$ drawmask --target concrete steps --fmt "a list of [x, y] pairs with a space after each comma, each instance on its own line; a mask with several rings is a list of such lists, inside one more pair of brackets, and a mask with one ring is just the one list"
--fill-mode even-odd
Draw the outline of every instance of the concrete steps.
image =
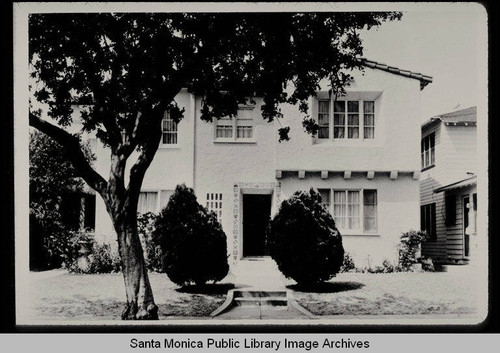
[[265, 305], [276, 306], [288, 306], [287, 291], [274, 291], [252, 290], [233, 290], [233, 304], [240, 306], [261, 306]]

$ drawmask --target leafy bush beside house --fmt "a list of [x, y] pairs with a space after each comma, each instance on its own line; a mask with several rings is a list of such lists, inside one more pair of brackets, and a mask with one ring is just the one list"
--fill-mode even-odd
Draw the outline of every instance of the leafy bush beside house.
[[100, 244], [96, 242], [92, 233], [87, 230], [81, 230], [79, 231], [69, 231], [63, 236], [57, 237], [53, 239], [54, 243], [54, 247], [61, 254], [63, 265], [70, 273], [91, 274], [119, 272], [121, 269], [120, 259], [117, 251], [113, 250], [109, 244]]
[[401, 234], [400, 241], [398, 245], [398, 254], [399, 264], [398, 264], [402, 271], [409, 271], [414, 264], [418, 263], [417, 254], [421, 247], [422, 242], [424, 242], [427, 238], [426, 232], [411, 230]]
[[183, 185], [178, 185], [167, 205], [161, 212], [156, 221], [153, 237], [158, 239], [163, 255], [163, 268], [172, 282], [182, 286], [191, 284], [202, 285], [209, 281], [217, 282], [221, 280], [227, 275], [229, 268], [227, 257], [227, 247], [226, 236], [214, 213], [209, 211], [198, 203], [193, 190]]
[[[67, 159], [63, 147], [45, 134], [34, 130], [29, 137], [29, 182], [30, 212], [29, 222], [30, 252], [30, 269], [42, 270], [62, 266], [62, 254], [60, 250], [59, 237], [61, 242], [65, 242], [70, 233], [78, 228], [79, 224], [71, 224], [68, 219], [68, 211], [64, 204], [68, 196], [81, 195], [83, 188], [83, 181], [78, 177], [75, 169]], [[89, 147], [87, 143], [81, 147], [88, 161], [92, 161], [96, 158], [91, 152]]]
[[267, 240], [270, 255], [276, 262], [280, 270], [286, 277], [294, 279], [298, 284], [313, 285], [330, 279], [338, 273], [343, 263], [344, 253], [341, 236], [330, 213], [324, 207], [321, 203], [321, 195], [312, 189], [308, 192], [297, 191], [290, 199], [283, 201], [277, 214], [270, 223]]

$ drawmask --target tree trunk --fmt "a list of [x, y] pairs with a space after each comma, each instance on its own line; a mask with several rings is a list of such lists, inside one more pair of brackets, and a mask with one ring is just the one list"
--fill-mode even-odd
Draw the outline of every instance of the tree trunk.
[[137, 218], [136, 214], [127, 214], [125, 210], [121, 216], [114, 220], [116, 230], [118, 238], [119, 251], [121, 259], [123, 276], [125, 284], [127, 304], [122, 313], [122, 320], [158, 320], [158, 308], [154, 302], [153, 295], [149, 280], [142, 247], [140, 241], [137, 229]]

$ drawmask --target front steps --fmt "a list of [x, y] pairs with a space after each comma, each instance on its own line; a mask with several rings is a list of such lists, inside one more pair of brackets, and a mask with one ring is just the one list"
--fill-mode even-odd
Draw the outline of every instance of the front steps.
[[233, 299], [234, 305], [243, 306], [260, 306], [264, 305], [281, 306], [288, 306], [287, 291], [274, 291], [252, 290], [233, 290]]
[[243, 309], [259, 312], [272, 310], [264, 308], [275, 308], [274, 311], [280, 311], [284, 310], [290, 313], [295, 312], [304, 317], [315, 318], [316, 316], [308, 311], [297, 303], [290, 291], [282, 290], [265, 290], [249, 288], [245, 289], [234, 289], [229, 291], [225, 302], [210, 315], [212, 318], [225, 313], [231, 310], [236, 311]]

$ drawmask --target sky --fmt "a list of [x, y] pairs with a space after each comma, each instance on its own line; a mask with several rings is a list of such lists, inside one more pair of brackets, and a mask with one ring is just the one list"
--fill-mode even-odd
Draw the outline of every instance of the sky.
[[481, 44], [486, 42], [486, 14], [478, 4], [472, 6], [452, 6], [448, 10], [438, 9], [434, 11], [431, 6], [421, 9], [405, 11], [401, 21], [385, 22], [381, 26], [362, 33], [364, 49], [363, 56], [369, 59], [400, 68], [428, 75], [433, 77], [433, 82], [424, 88], [421, 97], [421, 115], [422, 121], [427, 121], [430, 117], [480, 104], [483, 98], [478, 91], [482, 89], [486, 83], [477, 76], [482, 72], [480, 67], [486, 65], [487, 48]]

